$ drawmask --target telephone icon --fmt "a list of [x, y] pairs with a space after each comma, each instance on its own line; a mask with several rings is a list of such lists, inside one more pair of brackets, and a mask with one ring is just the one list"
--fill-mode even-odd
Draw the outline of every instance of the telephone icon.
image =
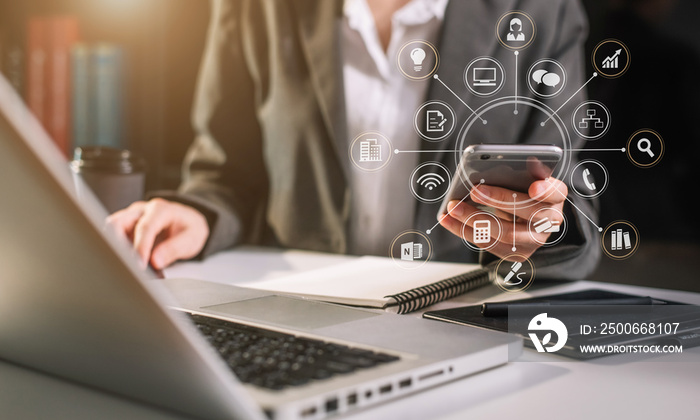
[[522, 266], [522, 262], [514, 262], [511, 267], [510, 271], [504, 279], [504, 285], [510, 286], [514, 286], [519, 284], [523, 281], [520, 277], [526, 273], [524, 272], [518, 272]]
[[593, 182], [591, 174], [589, 169], [585, 169], [582, 174], [582, 177], [585, 184], [588, 189], [595, 192], [596, 188], [595, 183]]

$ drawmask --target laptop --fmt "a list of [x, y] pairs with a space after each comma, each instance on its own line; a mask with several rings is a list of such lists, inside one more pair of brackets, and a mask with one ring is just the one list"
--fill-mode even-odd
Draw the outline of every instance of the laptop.
[[510, 354], [522, 348], [522, 340], [511, 335], [428, 320], [310, 301], [216, 283], [184, 279], [159, 279], [141, 267], [127, 240], [114, 233], [105, 223], [106, 212], [90, 192], [85, 193], [58, 150], [4, 78], [0, 77], [0, 264], [3, 274], [0, 283], [0, 359], [176, 413], [203, 419], [316, 419], [362, 409], [506, 363]]

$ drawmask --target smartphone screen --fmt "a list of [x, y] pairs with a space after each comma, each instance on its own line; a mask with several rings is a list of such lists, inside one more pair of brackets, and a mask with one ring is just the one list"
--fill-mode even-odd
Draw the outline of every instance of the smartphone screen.
[[562, 150], [555, 146], [545, 145], [476, 145], [468, 147], [463, 156], [463, 162], [460, 166], [462, 181], [468, 181], [470, 187], [482, 184], [500, 187], [518, 192], [527, 192], [530, 185], [535, 181], [546, 179], [552, 175], [562, 156]]
[[501, 144], [478, 144], [469, 146], [464, 152], [452, 182], [450, 190], [445, 197], [439, 212], [439, 216], [446, 213], [447, 203], [452, 200], [462, 200], [469, 195], [471, 189], [480, 184], [499, 187], [518, 192], [526, 193], [533, 182], [546, 179], [554, 173], [563, 156], [562, 148], [552, 145], [539, 145], [527, 144], [523, 145]]

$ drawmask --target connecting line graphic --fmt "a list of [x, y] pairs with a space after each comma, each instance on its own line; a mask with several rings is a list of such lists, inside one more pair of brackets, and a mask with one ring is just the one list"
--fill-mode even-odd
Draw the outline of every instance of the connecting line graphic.
[[395, 154], [406, 153], [443, 153], [454, 152], [454, 150], [403, 150], [395, 149], [394, 152]]
[[551, 115], [544, 121], [539, 124], [544, 127], [546, 123], [554, 117], [554, 115], [558, 115], [558, 112], [574, 97], [583, 89], [584, 89], [586, 85], [590, 83], [594, 78], [598, 76], [598, 72], [594, 72], [592, 76], [575, 92]]
[[515, 99], [515, 102], [514, 107], [515, 105], [514, 114], [517, 115], [518, 113], [518, 59], [519, 53], [518, 51], [514, 51], [515, 61], [515, 75], [514, 79], [515, 89], [514, 95]]
[[439, 78], [438, 73], [433, 76], [435, 80], [436, 80], [441, 84], [451, 93], [466, 107], [480, 120], [481, 120], [483, 124], [487, 124], [487, 121], [482, 118], [468, 105], [451, 89]]
[[626, 152], [626, 148], [622, 147], [624, 148], [600, 149], [568, 149], [572, 152], [581, 152], [585, 151], [590, 152]]
[[[562, 192], [555, 188], [555, 189], [559, 194], [563, 196], [566, 201], [568, 202], [582, 215], [592, 224], [596, 227], [599, 232], [603, 231], [602, 227], [598, 226], [590, 217], [577, 206], [565, 195]], [[548, 178], [547, 181], [551, 186], [551, 182]]]
[[[438, 221], [438, 222], [429, 229], [426, 230], [426, 234], [430, 235], [433, 230], [449, 215], [451, 214], [451, 211], [456, 207], [462, 203], [470, 196], [471, 192], [470, 190], [469, 193], [467, 193], [465, 197], [460, 200], [457, 205], [455, 205], [452, 209], [447, 211]], [[481, 179], [478, 185], [482, 185], [485, 181]]]
[[[394, 152], [396, 155], [403, 153], [445, 153], [454, 152], [454, 150], [441, 149], [427, 150], [405, 150], [395, 149]], [[621, 148], [594, 149], [580, 148], [582, 149], [568, 149], [568, 151], [573, 152], [626, 152], [626, 148]]]
[[[513, 232], [517, 231], [516, 230], [516, 223], [517, 215], [516, 217], [517, 203], [517, 195], [518, 194], [514, 193], [512, 194], [513, 200]], [[513, 241], [512, 252], [516, 252], [517, 251], [516, 242], [516, 236], [517, 235], [513, 234]]]

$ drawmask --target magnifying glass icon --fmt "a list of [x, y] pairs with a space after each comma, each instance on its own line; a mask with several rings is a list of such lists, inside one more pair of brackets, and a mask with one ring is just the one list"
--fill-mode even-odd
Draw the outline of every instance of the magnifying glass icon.
[[642, 138], [638, 140], [637, 145], [638, 150], [643, 153], [646, 153], [652, 158], [656, 157], [653, 151], [651, 151], [651, 141], [646, 138]]

